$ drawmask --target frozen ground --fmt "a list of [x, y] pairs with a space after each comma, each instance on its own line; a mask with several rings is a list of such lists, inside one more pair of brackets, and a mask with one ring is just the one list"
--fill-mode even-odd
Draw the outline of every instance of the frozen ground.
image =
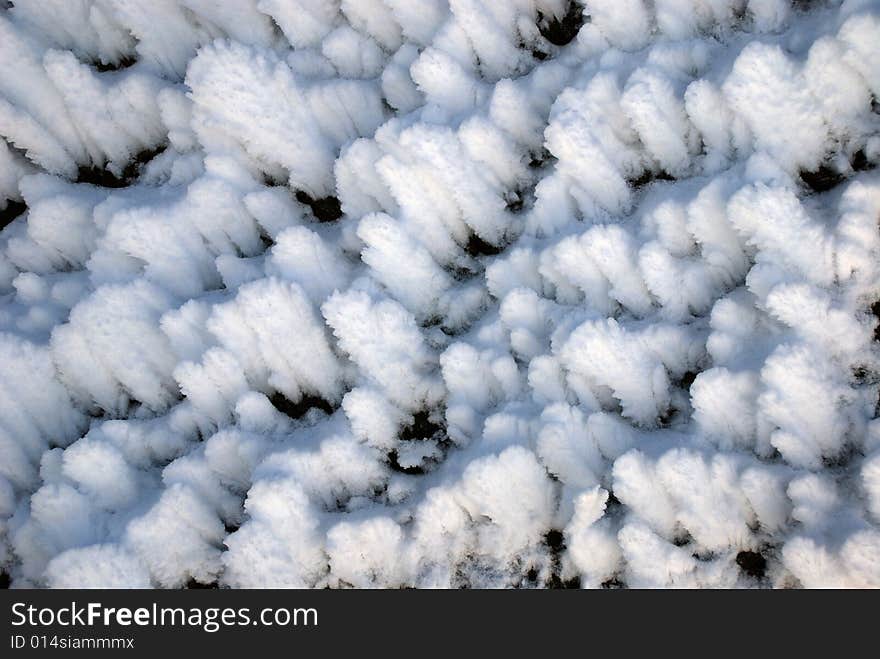
[[880, 421], [876, 418], [880, 373], [873, 306], [880, 297], [880, 2], [867, 0], [280, 0], [18, 0], [0, 3], [0, 411], [0, 569], [11, 586], [581, 587], [880, 587]]

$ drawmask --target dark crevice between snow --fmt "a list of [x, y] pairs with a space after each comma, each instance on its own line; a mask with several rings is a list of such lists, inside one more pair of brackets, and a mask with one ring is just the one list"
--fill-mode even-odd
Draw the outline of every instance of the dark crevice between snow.
[[446, 432], [443, 425], [431, 420], [430, 413], [426, 410], [421, 410], [413, 415], [413, 419], [411, 423], [400, 431], [399, 438], [404, 441], [408, 441], [426, 439], [431, 439]]
[[[581, 584], [580, 576], [576, 576], [567, 580], [563, 580], [561, 576], [561, 557], [566, 547], [564, 541], [564, 536], [562, 532], [555, 529], [551, 529], [544, 535], [544, 543], [547, 547], [549, 551], [551, 559], [550, 568], [551, 572], [546, 584], [547, 589], [579, 589]], [[536, 580], [537, 574], [532, 579], [533, 568], [527, 576], [531, 582]]]
[[7, 200], [6, 208], [0, 211], [0, 230], [1, 230], [10, 224], [27, 210], [27, 205], [22, 202], [10, 200]]
[[[798, 173], [803, 184], [813, 192], [818, 193], [825, 192], [844, 182], [847, 178], [847, 173], [840, 171], [830, 163], [824, 163], [814, 170], [804, 170]], [[875, 165], [868, 160], [864, 149], [861, 149], [851, 156], [850, 165], [853, 171], [858, 172], [872, 170]]]
[[640, 188], [654, 181], [676, 181], [675, 177], [664, 170], [657, 172], [649, 170], [645, 170], [638, 178], [629, 180], [629, 183], [635, 188]]
[[261, 177], [263, 185], [270, 187], [287, 187], [287, 179], [276, 176], [266, 172], [263, 172]]
[[[609, 489], [607, 498], [605, 504], [605, 517], [615, 517], [623, 514], [623, 505], [616, 496], [613, 491]], [[615, 574], [600, 584], [600, 588], [605, 589], [622, 589], [627, 587], [620, 574]]]
[[830, 470], [846, 468], [860, 454], [851, 444], [846, 444], [841, 448], [837, 454], [829, 456], [823, 456], [822, 461], [823, 467]]
[[129, 186], [139, 177], [144, 165], [166, 150], [167, 145], [161, 145], [155, 148], [143, 150], [134, 156], [133, 160], [126, 165], [121, 176], [117, 176], [105, 168], [79, 166], [76, 183], [85, 183], [101, 187], [112, 188], [121, 188]]
[[287, 40], [287, 38], [282, 28], [277, 22], [274, 17], [268, 14], [264, 14], [269, 20], [272, 31], [274, 36], [276, 40], [282, 40], [287, 43], [289, 48], [293, 47]]
[[[853, 378], [858, 385], [871, 385], [876, 384], [880, 376], [877, 372], [865, 365], [853, 367], [852, 374]], [[868, 309], [878, 323], [874, 327], [874, 333], [873, 338], [875, 342], [880, 342], [880, 300], [876, 300]], [[874, 418], [880, 417], [880, 395], [878, 395], [877, 400], [874, 404]]]
[[689, 545], [693, 540], [691, 534], [686, 530], [680, 530], [675, 536], [671, 543], [677, 547], [683, 547]]
[[512, 213], [518, 213], [522, 211], [524, 207], [524, 196], [522, 192], [518, 191], [512, 191], [505, 196], [507, 210]]
[[[866, 366], [863, 365], [852, 368], [852, 376], [855, 382], [859, 385], [871, 384], [876, 383], [877, 380]], [[875, 337], [874, 340], [877, 340], [876, 335], [879, 328], [875, 328], [874, 333]]]
[[740, 551], [737, 555], [735, 560], [743, 573], [751, 577], [762, 579], [765, 575], [767, 563], [766, 559], [760, 552], [748, 551]]
[[542, 169], [556, 163], [557, 158], [544, 147], [539, 153], [532, 154], [528, 166], [532, 170]]
[[[483, 269], [478, 262], [472, 262], [470, 263], [460, 263], [444, 264], [442, 267], [455, 281], [463, 283], [468, 281], [479, 275], [483, 274]], [[428, 320], [425, 324], [426, 327], [432, 325], [442, 325], [442, 318], [436, 317]]]
[[384, 112], [386, 116], [393, 116], [397, 114], [397, 111], [391, 104], [385, 96], [382, 96], [381, 101]]
[[552, 44], [558, 46], [564, 46], [571, 42], [577, 35], [580, 29], [589, 18], [584, 12], [583, 8], [579, 2], [572, 0], [569, 4], [565, 15], [560, 18], [543, 16], [539, 11], [538, 18], [538, 27], [541, 35]]
[[818, 193], [824, 192], [832, 189], [845, 180], [844, 174], [829, 166], [824, 164], [815, 170], [811, 171], [800, 171], [800, 180], [811, 190]]
[[716, 552], [708, 551], [696, 551], [691, 554], [692, 558], [700, 562], [710, 562], [714, 561], [717, 557]]
[[534, 58], [539, 61], [545, 61], [549, 56], [550, 54], [538, 49], [534, 49], [530, 52]]
[[829, 3], [828, 0], [792, 0], [792, 4], [794, 9], [801, 12], [808, 12], [814, 9], [827, 7]]
[[680, 382], [680, 386], [684, 389], [689, 391], [691, 386], [697, 377], [698, 373], [691, 371], [687, 371], [682, 377]]
[[673, 406], [669, 406], [657, 419], [657, 426], [660, 428], [667, 428], [671, 426], [674, 419], [679, 410]]
[[96, 70], [101, 73], [111, 72], [123, 70], [131, 67], [138, 62], [136, 57], [125, 55], [115, 62], [91, 61], [87, 63]]
[[[876, 300], [870, 307], [870, 311], [878, 322], [873, 331], [873, 341], [880, 342], [880, 300]], [[864, 367], [859, 367], [854, 370], [853, 374], [857, 382], [871, 383], [873, 374]], [[880, 417], [880, 394], [875, 404], [874, 418]]]
[[297, 191], [295, 194], [297, 201], [310, 207], [315, 218], [320, 222], [332, 222], [341, 218], [343, 214], [340, 202], [338, 198], [331, 196], [316, 199], [302, 191]]
[[317, 409], [330, 415], [334, 412], [334, 407], [326, 400], [318, 396], [304, 395], [299, 401], [295, 403], [286, 398], [283, 394], [277, 392], [269, 398], [272, 405], [280, 412], [294, 419], [300, 419], [308, 412], [313, 409]]
[[873, 336], [873, 340], [880, 342], [880, 299], [879, 299], [873, 303], [870, 308], [871, 312], [878, 321], [878, 325], [874, 329]]
[[466, 244], [465, 250], [470, 257], [489, 256], [497, 255], [503, 251], [504, 246], [496, 246], [486, 241], [475, 233], [471, 233]]
[[275, 242], [262, 226], [259, 227], [260, 230], [259, 235], [261, 243], [261, 248], [260, 253], [254, 256], [257, 256], [264, 253], [268, 250], [273, 246], [274, 246]]
[[11, 580], [9, 574], [4, 571], [0, 572], [0, 589], [9, 589], [11, 584]]
[[852, 168], [858, 172], [871, 170], [876, 166], [868, 160], [864, 149], [860, 149], [852, 156], [851, 163]]
[[398, 451], [394, 449], [387, 454], [388, 463], [392, 471], [409, 475], [422, 475], [426, 473], [424, 468], [418, 465], [405, 467], [400, 464]]
[[[423, 441], [437, 438], [438, 443], [442, 443], [446, 435], [445, 425], [431, 419], [431, 413], [427, 410], [420, 410], [414, 414], [410, 424], [401, 429], [398, 435], [398, 439], [403, 442]], [[422, 466], [404, 466], [400, 464], [398, 450], [393, 448], [387, 455], [388, 464], [393, 471], [410, 475], [421, 475], [426, 473], [426, 469]], [[436, 460], [428, 460], [432, 465]]]
[[619, 500], [612, 491], [608, 491], [608, 497], [606, 501], [606, 516], [614, 514], [617, 509], [622, 506], [621, 502]]
[[207, 584], [199, 582], [194, 579], [190, 579], [184, 586], [185, 589], [218, 589], [219, 587], [218, 583], [215, 581]]

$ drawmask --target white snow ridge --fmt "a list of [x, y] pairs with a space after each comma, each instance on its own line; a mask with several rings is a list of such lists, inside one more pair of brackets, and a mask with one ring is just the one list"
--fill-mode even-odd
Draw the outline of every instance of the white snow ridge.
[[880, 587], [880, 169], [880, 0], [153, 0], [14, 0], [0, 5], [0, 578], [12, 587], [632, 587]]

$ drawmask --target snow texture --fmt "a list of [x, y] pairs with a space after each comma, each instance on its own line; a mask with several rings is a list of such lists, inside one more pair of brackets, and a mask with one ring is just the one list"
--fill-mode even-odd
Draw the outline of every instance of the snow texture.
[[14, 587], [622, 587], [880, 587], [880, 230], [880, 3], [875, 0], [254, 0], [17, 0], [0, 6], [0, 575]]

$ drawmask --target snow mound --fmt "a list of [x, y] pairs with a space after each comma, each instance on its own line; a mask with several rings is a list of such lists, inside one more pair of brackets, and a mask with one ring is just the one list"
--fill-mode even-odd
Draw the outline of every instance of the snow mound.
[[880, 232], [880, 3], [876, 0], [424, 0], [153, 0], [17, 0], [0, 5], [0, 572], [13, 586], [63, 588], [222, 587], [880, 587]]

